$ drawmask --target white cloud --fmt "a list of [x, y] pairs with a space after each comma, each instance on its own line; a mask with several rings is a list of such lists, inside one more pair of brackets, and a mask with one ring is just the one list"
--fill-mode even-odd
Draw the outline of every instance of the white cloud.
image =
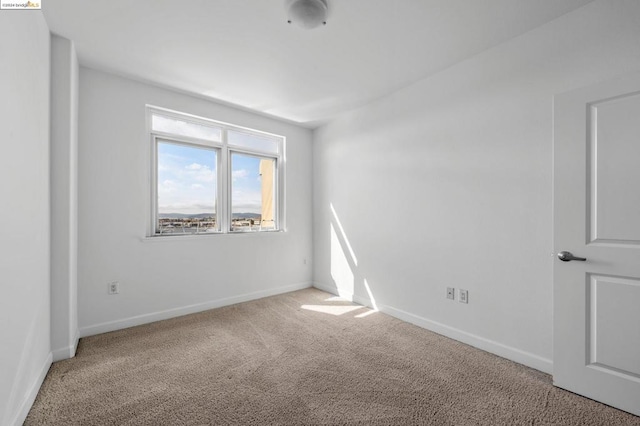
[[234, 189], [232, 195], [232, 208], [234, 212], [241, 213], [261, 213], [262, 200], [261, 197], [261, 192], [255, 191], [246, 191]]
[[209, 166], [196, 163], [190, 164], [192, 165], [185, 166], [187, 176], [192, 179], [200, 182], [204, 182], [209, 183], [215, 181], [215, 174], [213, 170]]
[[239, 169], [241, 170], [236, 170], [232, 172], [232, 177], [234, 181], [238, 179], [246, 178], [249, 174], [249, 171], [245, 169]]
[[158, 210], [162, 213], [185, 213], [190, 214], [215, 212], [215, 203], [217, 183], [214, 164], [207, 165], [207, 163], [180, 161], [168, 161], [163, 156], [164, 161], [158, 164], [159, 181], [158, 186]]
[[159, 206], [159, 213], [183, 213], [192, 214], [205, 212], [208, 213], [213, 213], [215, 210], [215, 206], [213, 203], [209, 204], [205, 204], [198, 201], [200, 200], [185, 200], [184, 202], [162, 203]]
[[158, 191], [161, 193], [170, 193], [176, 191], [178, 184], [175, 182], [171, 180], [167, 179], [160, 183], [158, 187]]

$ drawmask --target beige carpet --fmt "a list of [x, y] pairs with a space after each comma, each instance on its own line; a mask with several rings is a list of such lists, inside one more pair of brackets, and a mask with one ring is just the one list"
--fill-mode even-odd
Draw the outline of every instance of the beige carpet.
[[553, 387], [550, 376], [446, 338], [380, 313], [335, 299], [329, 294], [313, 289], [300, 291], [120, 331], [82, 339], [76, 357], [53, 365], [26, 421], [26, 425], [114, 425], [335, 424], [366, 425], [640, 425], [640, 418]]

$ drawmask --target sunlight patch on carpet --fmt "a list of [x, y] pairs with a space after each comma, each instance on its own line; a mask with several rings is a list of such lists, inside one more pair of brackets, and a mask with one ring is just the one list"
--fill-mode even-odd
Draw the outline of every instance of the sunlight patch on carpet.
[[302, 305], [301, 308], [307, 310], [338, 316], [357, 310], [362, 309], [362, 306], [351, 306], [323, 305]]

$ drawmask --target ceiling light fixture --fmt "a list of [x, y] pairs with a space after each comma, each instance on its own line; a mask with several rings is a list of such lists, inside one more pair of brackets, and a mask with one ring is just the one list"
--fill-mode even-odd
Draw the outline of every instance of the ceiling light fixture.
[[327, 12], [328, 10], [326, 0], [287, 0], [286, 5], [288, 16], [288, 22], [289, 24], [293, 23], [304, 29], [312, 29], [317, 27], [320, 25], [326, 25]]

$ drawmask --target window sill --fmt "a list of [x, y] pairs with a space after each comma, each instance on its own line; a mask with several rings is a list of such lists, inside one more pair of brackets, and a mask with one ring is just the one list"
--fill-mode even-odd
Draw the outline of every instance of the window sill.
[[257, 232], [239, 231], [224, 233], [221, 232], [204, 234], [186, 235], [175, 234], [173, 235], [169, 235], [147, 236], [140, 238], [140, 241], [144, 243], [164, 241], [188, 241], [204, 239], [213, 239], [228, 236], [245, 235], [260, 236], [283, 234], [287, 231], [281, 230], [276, 230], [274, 231], [261, 231]]

